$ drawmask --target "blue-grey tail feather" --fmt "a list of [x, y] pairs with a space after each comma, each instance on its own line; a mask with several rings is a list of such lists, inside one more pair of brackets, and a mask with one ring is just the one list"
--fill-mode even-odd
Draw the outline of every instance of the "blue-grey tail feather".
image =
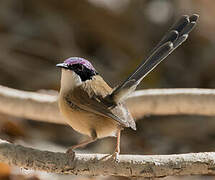
[[190, 17], [186, 15], [181, 17], [170, 29], [163, 37], [161, 40], [155, 47], [151, 52], [149, 56], [144, 62], [140, 64], [137, 68], [124, 82], [114, 89], [114, 90], [110, 96], [113, 102], [117, 103], [119, 101], [123, 99], [131, 93], [146, 75], [150, 72], [163, 60], [172, 52], [179, 46], [188, 38], [188, 34], [192, 31], [195, 26], [199, 16], [195, 14], [191, 15]]

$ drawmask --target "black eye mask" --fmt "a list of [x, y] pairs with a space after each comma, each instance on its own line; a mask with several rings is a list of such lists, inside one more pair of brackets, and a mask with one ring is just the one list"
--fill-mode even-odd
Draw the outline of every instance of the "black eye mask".
[[69, 64], [68, 69], [73, 70], [76, 74], [80, 76], [81, 80], [84, 81], [92, 79], [93, 76], [99, 74], [94, 70], [88, 69], [88, 68], [81, 64], [72, 64], [74, 65], [70, 65]]

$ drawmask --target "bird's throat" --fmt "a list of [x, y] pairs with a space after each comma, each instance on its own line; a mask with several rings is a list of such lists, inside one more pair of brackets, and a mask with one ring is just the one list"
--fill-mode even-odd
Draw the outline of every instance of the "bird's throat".
[[70, 91], [81, 84], [82, 82], [80, 78], [75, 72], [63, 69], [62, 68], [61, 81], [61, 86], [60, 93], [62, 93], [62, 94], [66, 93]]

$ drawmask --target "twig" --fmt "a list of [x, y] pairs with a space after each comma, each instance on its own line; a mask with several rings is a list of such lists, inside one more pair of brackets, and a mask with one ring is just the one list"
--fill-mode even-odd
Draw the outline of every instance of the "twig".
[[[131, 95], [127, 101], [127, 104], [131, 112], [136, 119], [143, 117], [145, 115], [166, 115], [170, 114], [172, 115], [176, 114], [203, 115], [211, 116], [215, 115], [215, 90], [209, 89], [152, 89], [150, 90], [143, 90], [137, 91]], [[57, 102], [57, 96], [43, 94], [39, 93], [23, 91], [5, 87], [0, 85], [0, 112], [18, 117], [25, 118], [42, 121], [56, 123], [65, 123], [62, 117], [59, 112]]]
[[0, 161], [11, 165], [17, 166], [28, 169], [38, 170], [55, 173], [71, 174], [76, 175], [110, 175], [125, 176], [160, 177], [176, 175], [183, 175], [206, 174], [215, 174], [215, 152], [196, 153], [173, 155], [119, 155], [118, 161], [116, 161], [106, 154], [76, 154], [73, 158], [72, 155], [63, 153], [46, 151], [42, 151], [35, 149], [25, 147], [18, 145], [14, 145], [0, 140]]

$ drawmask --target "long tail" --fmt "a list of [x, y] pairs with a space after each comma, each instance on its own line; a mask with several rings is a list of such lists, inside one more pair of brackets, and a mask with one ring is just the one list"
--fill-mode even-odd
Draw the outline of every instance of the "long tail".
[[163, 37], [161, 40], [151, 52], [149, 56], [144, 62], [140, 64], [134, 72], [121, 84], [116, 88], [114, 90], [110, 96], [109, 99], [110, 99], [115, 103], [119, 102], [126, 98], [129, 94], [135, 90], [137, 86], [146, 75], [150, 72], [162, 61], [188, 38], [188, 34], [193, 30], [199, 17], [197, 14], [193, 14], [193, 15], [189, 17], [189, 16], [185, 15], [180, 18], [170, 29]]

